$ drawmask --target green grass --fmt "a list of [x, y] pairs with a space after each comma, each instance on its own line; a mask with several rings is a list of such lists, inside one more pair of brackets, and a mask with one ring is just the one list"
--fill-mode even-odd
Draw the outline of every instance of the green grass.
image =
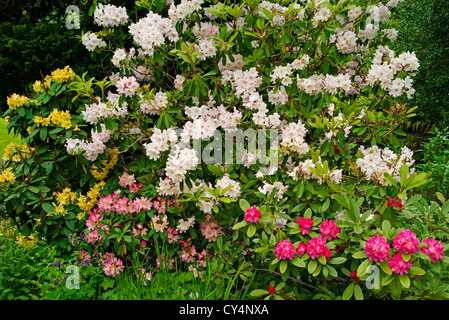
[[0, 118], [0, 157], [2, 156], [5, 148], [10, 142], [15, 142], [17, 143], [21, 141], [21, 137], [19, 136], [14, 137], [14, 133], [12, 130], [8, 135], [8, 132], [6, 128], [7, 126], [7, 122], [2, 118]]

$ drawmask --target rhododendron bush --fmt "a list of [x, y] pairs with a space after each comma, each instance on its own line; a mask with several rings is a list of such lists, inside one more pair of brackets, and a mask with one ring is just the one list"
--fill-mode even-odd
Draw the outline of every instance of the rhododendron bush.
[[132, 265], [132, 257], [139, 256], [154, 270], [174, 266], [200, 274], [209, 267], [218, 286], [236, 275], [246, 282], [252, 277], [252, 295], [270, 298], [308, 298], [419, 297], [431, 291], [433, 295], [447, 298], [446, 286], [432, 283], [449, 262], [444, 253], [449, 202], [429, 203], [413, 190], [429, 181], [428, 173], [415, 171], [413, 153], [404, 143], [405, 134], [398, 125], [415, 114], [402, 103], [414, 94], [413, 77], [419, 70], [419, 62], [413, 52], [394, 53], [388, 46], [398, 35], [386, 25], [399, 0], [379, 1], [268, 1], [250, 0], [239, 3], [201, 0], [163, 1], [137, 1], [133, 10], [102, 3], [93, 4], [92, 11], [98, 30], [84, 30], [80, 38], [97, 63], [105, 62], [105, 80], [72, 74], [70, 67], [58, 70], [34, 84], [29, 96], [12, 95], [8, 100], [10, 125], [25, 138], [21, 146], [10, 145], [4, 157], [3, 198], [10, 214], [28, 230], [53, 239], [79, 233], [94, 251], [102, 254], [105, 274], [115, 277]]

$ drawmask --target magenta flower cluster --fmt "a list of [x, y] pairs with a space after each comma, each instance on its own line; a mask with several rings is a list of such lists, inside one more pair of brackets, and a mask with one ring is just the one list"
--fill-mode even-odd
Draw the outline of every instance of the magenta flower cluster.
[[[295, 249], [294, 245], [288, 239], [281, 241], [277, 244], [274, 252], [276, 257], [281, 260], [290, 259], [291, 261], [296, 253], [300, 258], [303, 254], [308, 253], [312, 259], [316, 259], [323, 255], [328, 260], [332, 255], [331, 251], [327, 246], [326, 240], [332, 240], [338, 238], [337, 234], [341, 233], [341, 229], [335, 224], [334, 220], [326, 220], [322, 222], [319, 230], [321, 234], [318, 236], [311, 239], [306, 243], [300, 242]], [[301, 228], [302, 235], [309, 234], [313, 225], [313, 219], [300, 217], [299, 216], [297, 223]]]
[[431, 258], [432, 263], [435, 263], [443, 258], [443, 247], [442, 243], [433, 239], [426, 239], [422, 241], [424, 245], [420, 247], [420, 242], [415, 233], [408, 229], [398, 232], [398, 235], [392, 240], [394, 249], [399, 252], [390, 256], [390, 250], [391, 248], [385, 237], [382, 237], [379, 233], [376, 237], [371, 237], [366, 243], [364, 249], [369, 260], [375, 262], [381, 262], [388, 261], [388, 265], [393, 272], [401, 275], [408, 274], [412, 263], [411, 259], [405, 260], [402, 254], [407, 254], [411, 255], [417, 253], [419, 250], [427, 255]]

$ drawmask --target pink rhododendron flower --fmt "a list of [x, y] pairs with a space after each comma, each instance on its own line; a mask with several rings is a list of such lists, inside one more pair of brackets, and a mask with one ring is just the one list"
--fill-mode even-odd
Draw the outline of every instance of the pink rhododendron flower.
[[[147, 286], [147, 282], [151, 281], [152, 277], [152, 276], [151, 272], [146, 272], [145, 268], [142, 268], [141, 270], [141, 274], [143, 277], [143, 285], [146, 286]], [[139, 278], [139, 274], [136, 274], [137, 278]]]
[[217, 237], [222, 234], [222, 229], [223, 227], [219, 225], [217, 221], [212, 221], [208, 222], [201, 222], [199, 223], [201, 232], [206, 239], [210, 242], [212, 242], [216, 241]]
[[274, 251], [276, 257], [281, 260], [290, 259], [290, 261], [293, 257], [295, 253], [295, 249], [293, 245], [290, 241], [290, 240], [287, 239], [283, 241], [282, 240], [278, 243]]
[[178, 232], [175, 228], [171, 227], [168, 227], [167, 231], [167, 239], [169, 244], [172, 244], [170, 243], [178, 241], [179, 237]]
[[416, 235], [411, 230], [407, 229], [398, 233], [397, 237], [393, 240], [393, 247], [397, 250], [402, 253], [409, 254], [413, 254], [417, 252], [419, 248], [419, 241]]
[[300, 257], [305, 253], [307, 252], [307, 245], [301, 242], [302, 243], [299, 243], [296, 249], [296, 254]]
[[307, 218], [299, 217], [296, 223], [301, 227], [301, 231], [303, 235], [310, 233], [310, 229], [313, 225], [313, 219], [309, 218]]
[[402, 209], [403, 206], [404, 208], [404, 203], [403, 205], [400, 199], [392, 198], [392, 200], [388, 201], [387, 202], [387, 206], [388, 208], [392, 207], [396, 207], [400, 209]]
[[350, 277], [357, 282], [361, 281], [360, 280], [357, 275], [357, 272], [355, 271], [351, 271]]
[[401, 275], [405, 274], [404, 273], [408, 274], [409, 270], [412, 265], [412, 264], [411, 260], [407, 261], [403, 260], [401, 252], [392, 256], [388, 264], [393, 273], [397, 273]]
[[444, 255], [443, 251], [444, 249], [442, 243], [434, 239], [430, 238], [431, 239], [426, 239], [422, 241], [423, 243], [427, 245], [428, 246], [423, 246], [419, 249], [431, 258], [432, 263], [436, 263], [437, 261], [442, 259]]
[[139, 87], [139, 85], [137, 82], [135, 77], [133, 76], [127, 77], [125, 76], [116, 82], [116, 84], [117, 90], [119, 94], [123, 94], [128, 97], [133, 96]]
[[136, 181], [136, 180], [133, 173], [133, 175], [129, 175], [128, 172], [125, 171], [119, 178], [119, 185], [122, 187], [128, 187], [133, 185]]
[[89, 217], [86, 221], [87, 230], [92, 230], [96, 228], [101, 220], [103, 220], [98, 210], [99, 209], [94, 209], [93, 211], [89, 213]]
[[326, 241], [322, 236], [318, 236], [309, 240], [307, 244], [307, 252], [310, 256], [312, 259], [316, 259], [320, 257], [320, 256], [324, 256], [326, 259], [330, 259], [331, 253], [330, 249], [328, 249], [326, 245]]
[[107, 255], [102, 256], [106, 260], [102, 262], [103, 268], [103, 270], [107, 276], [111, 276], [114, 277], [119, 274], [124, 270], [123, 262], [112, 254], [112, 255], [107, 256]]
[[325, 220], [325, 221], [321, 223], [320, 231], [323, 237], [327, 239], [328, 240], [336, 239], [338, 238], [337, 234], [341, 233], [341, 229], [337, 226], [335, 224], [334, 220]]
[[246, 210], [245, 215], [244, 214], [245, 219], [248, 223], [252, 222], [256, 222], [260, 221], [261, 215], [260, 211], [255, 207], [249, 208], [251, 209]]
[[382, 262], [388, 260], [388, 256], [390, 248], [390, 246], [387, 242], [385, 237], [384, 239], [379, 233], [376, 237], [372, 237], [367, 241], [364, 249], [370, 261], [378, 262]]

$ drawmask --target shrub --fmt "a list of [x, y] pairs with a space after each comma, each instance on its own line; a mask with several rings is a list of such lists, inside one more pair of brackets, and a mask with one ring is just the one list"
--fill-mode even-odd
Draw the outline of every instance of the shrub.
[[[29, 97], [11, 96], [8, 101], [11, 124], [24, 139], [24, 145], [9, 152], [4, 171], [9, 216], [18, 216], [26, 228], [54, 238], [79, 232], [100, 256], [104, 273], [115, 278], [129, 268], [134, 254], [147, 257], [146, 262], [158, 271], [164, 263], [176, 263], [181, 270], [203, 271], [209, 258], [216, 261], [211, 270], [217, 285], [230, 279], [253, 280], [253, 296], [320, 299], [379, 297], [418, 297], [431, 275], [443, 269], [449, 260], [443, 254], [446, 237], [435, 230], [436, 222], [446, 218], [448, 203], [427, 205], [413, 190], [427, 183], [429, 174], [414, 169], [413, 151], [403, 144], [401, 124], [414, 115], [414, 108], [404, 108], [404, 101], [413, 94], [412, 78], [420, 65], [414, 53], [397, 54], [388, 48], [396, 32], [381, 27], [399, 1], [369, 3], [354, 1], [311, 1], [296, 4], [253, 1], [216, 3], [197, 0], [168, 4], [163, 1], [137, 2], [133, 13], [112, 5], [96, 5], [93, 19], [103, 30], [83, 33], [80, 41], [100, 60], [111, 60], [114, 73], [102, 81], [74, 74], [69, 67], [56, 71], [43, 83], [35, 83], [35, 94]], [[403, 232], [414, 233], [413, 253], [402, 252]], [[376, 286], [363, 288], [358, 281], [370, 282], [369, 273], [375, 270]], [[377, 239], [384, 250], [370, 249], [371, 239]], [[435, 295], [446, 297], [439, 289]]]

